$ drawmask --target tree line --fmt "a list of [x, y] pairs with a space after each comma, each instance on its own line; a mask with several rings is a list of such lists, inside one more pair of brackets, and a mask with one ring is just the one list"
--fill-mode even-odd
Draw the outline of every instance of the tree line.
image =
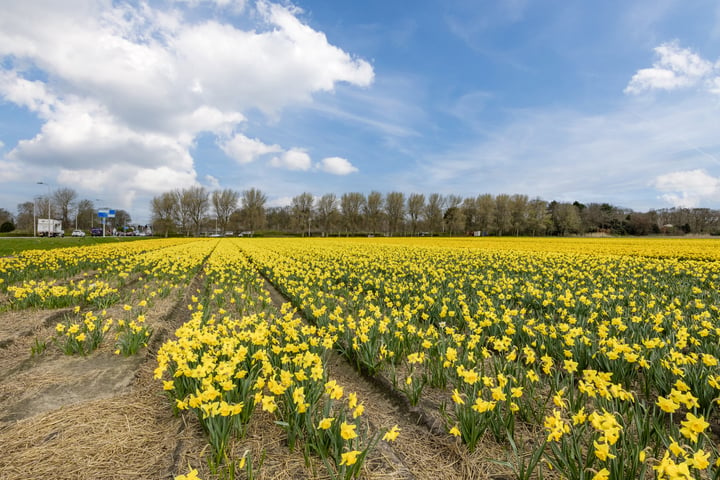
[[[165, 192], [151, 199], [152, 228], [156, 235], [183, 235], [187, 236], [247, 232], [259, 232], [311, 236], [384, 235], [400, 236], [415, 235], [491, 235], [529, 236], [593, 234], [630, 235], [670, 234], [720, 234], [720, 211], [706, 208], [673, 208], [638, 212], [604, 203], [591, 203], [547, 201], [518, 194], [481, 194], [475, 197], [470, 196], [393, 192], [351, 192], [340, 195], [327, 193], [319, 197], [307, 192], [295, 196], [287, 206], [269, 208], [267, 196], [255, 187], [241, 192], [230, 189], [209, 191], [199, 186]], [[36, 219], [47, 217], [61, 219], [65, 229], [76, 228], [86, 230], [100, 226], [95, 203], [88, 199], [80, 199], [72, 188], [60, 188], [51, 193], [17, 205], [17, 214], [0, 207], [0, 232], [18, 231], [31, 234]], [[117, 210], [115, 219], [108, 219], [107, 227], [121, 229], [131, 225], [132, 217], [124, 210]]]
[[720, 211], [703, 208], [676, 208], [636, 212], [605, 203], [551, 202], [521, 194], [481, 194], [475, 197], [453, 195], [392, 192], [384, 194], [375, 190], [369, 193], [351, 192], [339, 195], [330, 192], [318, 197], [308, 192], [293, 197], [289, 206], [267, 207], [267, 195], [255, 188], [239, 192], [229, 189], [209, 191], [200, 186], [166, 192], [153, 198], [151, 204], [152, 222], [156, 235], [198, 235], [229, 232], [261, 232], [310, 236], [384, 235], [390, 236], [479, 235], [516, 236], [573, 235], [590, 233], [616, 235], [683, 234], [720, 234]]

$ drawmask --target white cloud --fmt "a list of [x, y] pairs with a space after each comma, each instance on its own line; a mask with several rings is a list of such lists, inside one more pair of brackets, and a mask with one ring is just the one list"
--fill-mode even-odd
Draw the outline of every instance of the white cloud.
[[[215, 135], [222, 150], [242, 164], [266, 153], [282, 153], [281, 147], [232, 133], [247, 120], [246, 113], [255, 110], [277, 116], [284, 107], [309, 104], [315, 92], [333, 91], [338, 81], [365, 87], [374, 81], [373, 66], [329, 43], [325, 35], [303, 23], [298, 17], [300, 10], [260, 0], [254, 5], [241, 0], [192, 0], [176, 2], [172, 9], [164, 11], [145, 3], [130, 4], [100, 0], [70, 0], [63, 2], [5, 2], [0, 20], [0, 99], [31, 111], [44, 123], [35, 134], [14, 144], [4, 160], [11, 166], [41, 166], [59, 181], [74, 181], [74, 177], [93, 178], [91, 185], [124, 188], [135, 183], [138, 192], [150, 194], [195, 182], [195, 164], [190, 152], [201, 132]], [[206, 19], [186, 10], [202, 3], [242, 17], [243, 29], [217, 19]], [[309, 156], [298, 149], [280, 154], [278, 162], [286, 168], [305, 170], [310, 168]], [[163, 179], [149, 180], [146, 174], [163, 175]], [[106, 175], [111, 171], [115, 174], [111, 182]]]
[[128, 175], [130, 179], [128, 182], [129, 188], [145, 193], [152, 193], [163, 192], [178, 188], [187, 188], [197, 184], [196, 173], [192, 170], [182, 170], [164, 166], [153, 169], [148, 168], [139, 170], [131, 169], [132, 176]]
[[225, 112], [213, 107], [203, 105], [191, 112], [177, 115], [173, 120], [174, 131], [192, 135], [199, 132], [211, 132], [223, 135], [230, 135], [234, 126], [245, 120], [245, 116], [238, 112]]
[[720, 198], [720, 178], [712, 176], [702, 169], [694, 169], [696, 170], [677, 171], [661, 175], [655, 178], [652, 185], [661, 192], [667, 192], [660, 196], [664, 200], [674, 206], [691, 208], [699, 206], [703, 200], [716, 200]]
[[219, 179], [211, 175], [205, 175], [205, 181], [210, 190], [215, 190], [220, 189], [220, 184]]
[[318, 165], [319, 169], [325, 172], [336, 175], [347, 175], [358, 171], [359, 170], [346, 159], [339, 157], [329, 157], [321, 160]]
[[12, 72], [0, 70], [0, 95], [10, 102], [22, 107], [26, 108], [30, 111], [45, 119], [49, 117], [52, 111], [53, 106], [57, 101], [52, 94], [49, 93], [44, 83], [39, 81], [30, 81], [18, 76], [17, 72]]
[[281, 147], [277, 145], [268, 145], [257, 139], [247, 137], [241, 134], [236, 134], [231, 138], [220, 141], [219, 145], [225, 154], [232, 158], [241, 164], [244, 164], [252, 162], [261, 156], [271, 153], [278, 153], [282, 151]]
[[284, 168], [290, 170], [306, 171], [310, 169], [312, 165], [311, 157], [304, 151], [300, 149], [294, 148], [285, 152], [281, 155], [271, 159], [270, 164], [275, 167]]
[[714, 80], [708, 77], [713, 73], [713, 64], [690, 50], [681, 48], [676, 40], [668, 43], [664, 43], [654, 49], [658, 59], [651, 68], [640, 69], [632, 78], [624, 91], [630, 94], [637, 94], [647, 90], [670, 90], [698, 85], [702, 80], [711, 81], [717, 81], [717, 76]]

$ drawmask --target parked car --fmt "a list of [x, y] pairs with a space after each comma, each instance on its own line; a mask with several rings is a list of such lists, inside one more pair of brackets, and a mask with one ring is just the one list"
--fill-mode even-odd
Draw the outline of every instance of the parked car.
[[74, 237], [82, 237], [86, 236], [85, 232], [81, 230], [73, 230], [72, 234], [70, 234]]
[[102, 236], [103, 234], [103, 229], [101, 228], [92, 228], [91, 231], [91, 235], [94, 236]]

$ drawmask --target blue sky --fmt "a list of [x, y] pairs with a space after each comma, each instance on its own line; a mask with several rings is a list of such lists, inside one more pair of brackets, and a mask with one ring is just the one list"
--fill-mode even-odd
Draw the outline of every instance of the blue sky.
[[298, 1], [292, 4], [263, 1], [199, 0], [134, 2], [82, 0], [21, 2], [0, 0], [0, 206], [14, 212], [17, 204], [47, 192], [47, 188], [70, 187], [96, 204], [128, 210], [137, 222], [149, 221], [149, 199], [164, 191], [198, 185], [242, 191], [254, 187], [266, 192], [270, 205], [284, 205], [300, 193], [388, 192], [460, 194], [519, 193], [556, 201], [605, 202], [641, 211], [676, 206], [720, 208], [720, 3], [677, 0], [582, 2], [512, 0], [504, 1]]

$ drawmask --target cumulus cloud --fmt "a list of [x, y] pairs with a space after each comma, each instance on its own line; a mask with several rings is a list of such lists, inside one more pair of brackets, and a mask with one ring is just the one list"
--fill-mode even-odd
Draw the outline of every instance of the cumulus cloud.
[[629, 94], [637, 94], [649, 90], [673, 90], [681, 88], [694, 86], [704, 82], [712, 90], [711, 84], [716, 84], [720, 77], [713, 76], [713, 72], [718, 73], [711, 62], [704, 59], [689, 49], [681, 48], [677, 41], [664, 43], [654, 49], [657, 59], [652, 68], [639, 69], [632, 78], [624, 91]]
[[[333, 90], [339, 82], [367, 87], [374, 80], [373, 66], [331, 44], [323, 33], [312, 29], [299, 18], [300, 10], [260, 0], [253, 5], [241, 0], [189, 0], [176, 2], [173, 9], [163, 11], [153, 5], [92, 0], [69, 0], [65, 2], [10, 2], [4, 5], [0, 23], [0, 101], [9, 102], [35, 114], [43, 123], [37, 132], [11, 146], [4, 160], [12, 166], [51, 168], [58, 183], [73, 178], [93, 179], [87, 183], [111, 190], [133, 184], [138, 192], [161, 192], [171, 179], [170, 189], [196, 181], [195, 162], [190, 152], [201, 132], [213, 135], [225, 153], [240, 163], [247, 163], [266, 153], [282, 153], [275, 163], [295, 170], [309, 170], [309, 156], [296, 148], [285, 153], [281, 147], [232, 133], [247, 120], [246, 112], [262, 112], [276, 116], [286, 107], [310, 102], [314, 93]], [[221, 20], [223, 16], [188, 10], [201, 4], [243, 17], [236, 25]], [[148, 181], [147, 174], [164, 176]]]
[[661, 195], [661, 198], [673, 206], [690, 208], [699, 206], [703, 200], [717, 200], [720, 196], [720, 178], [711, 176], [705, 171], [701, 169], [677, 171], [658, 176], [654, 179], [653, 186], [661, 192], [666, 192]]
[[241, 134], [236, 134], [231, 138], [222, 140], [219, 144], [224, 153], [241, 164], [244, 164], [252, 162], [262, 155], [281, 152], [282, 148], [276, 144], [268, 145], [257, 139], [253, 138], [249, 138]]
[[294, 148], [284, 152], [282, 155], [271, 158], [270, 164], [275, 167], [284, 168], [289, 170], [306, 171], [310, 169], [312, 165], [311, 157], [304, 151], [300, 149]]
[[319, 169], [325, 172], [336, 175], [347, 175], [358, 171], [359, 170], [346, 159], [339, 157], [329, 157], [321, 160], [318, 165]]

